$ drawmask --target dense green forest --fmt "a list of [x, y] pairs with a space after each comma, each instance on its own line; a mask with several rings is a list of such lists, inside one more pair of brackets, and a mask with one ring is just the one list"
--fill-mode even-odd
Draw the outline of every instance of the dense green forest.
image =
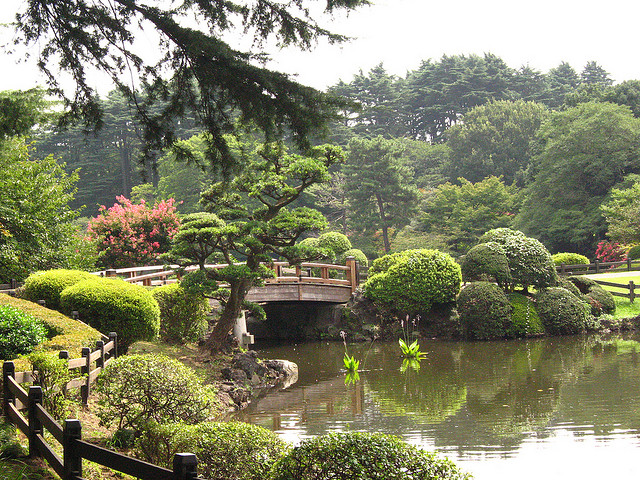
[[[353, 244], [371, 256], [412, 247], [434, 247], [457, 255], [464, 254], [486, 230], [498, 227], [515, 227], [541, 240], [550, 250], [578, 252], [593, 258], [598, 242], [607, 238], [608, 223], [601, 206], [610, 201], [612, 191], [634, 187], [634, 174], [640, 174], [640, 81], [633, 80], [615, 84], [603, 67], [591, 61], [579, 72], [565, 62], [544, 73], [525, 66], [515, 69], [493, 54], [445, 56], [438, 60], [427, 60], [401, 78], [387, 73], [382, 64], [329, 88], [328, 93], [341, 95], [361, 105], [344, 111], [317, 143], [329, 141], [343, 147], [347, 153], [345, 163], [332, 167], [332, 181], [307, 192], [302, 201], [323, 211], [333, 229], [349, 235]], [[131, 107], [122, 96], [114, 92], [101, 99], [105, 114], [102, 128], [96, 133], [85, 133], [80, 125], [59, 132], [48, 127], [36, 132], [34, 146], [38, 158], [53, 154], [70, 174], [77, 171], [79, 179], [71, 207], [85, 217], [96, 216], [100, 205], [112, 206], [117, 195], [151, 201], [176, 198], [181, 214], [199, 211], [199, 192], [218, 179], [218, 174], [202, 167], [206, 162], [197, 162], [197, 153], [204, 155], [205, 142], [188, 116], [177, 125], [176, 134], [185, 150], [195, 152], [189, 165], [178, 161], [173, 153], [151, 152], [151, 160], [142, 165], [143, 134]]]

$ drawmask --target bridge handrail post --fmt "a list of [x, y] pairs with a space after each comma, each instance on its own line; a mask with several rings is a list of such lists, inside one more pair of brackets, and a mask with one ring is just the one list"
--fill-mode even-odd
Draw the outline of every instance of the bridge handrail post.
[[353, 255], [346, 258], [346, 266], [349, 267], [348, 273], [348, 278], [351, 288], [351, 292], [354, 293], [358, 286], [358, 277], [359, 279], [358, 270], [358, 263]]

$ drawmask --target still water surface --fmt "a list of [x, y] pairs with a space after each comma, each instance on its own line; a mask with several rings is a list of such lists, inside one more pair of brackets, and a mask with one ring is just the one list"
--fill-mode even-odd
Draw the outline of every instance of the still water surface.
[[521, 341], [468, 343], [421, 340], [422, 350], [428, 353], [417, 372], [409, 368], [404, 373], [397, 343], [349, 346], [349, 353], [362, 360], [360, 378], [356, 384], [346, 385], [342, 362], [345, 347], [340, 343], [318, 343], [257, 348], [262, 358], [283, 358], [299, 364], [299, 377], [296, 384], [261, 399], [240, 416], [242, 420], [272, 429], [285, 439], [297, 443], [304, 439], [332, 431], [366, 431], [393, 434], [408, 442], [444, 454], [479, 480], [552, 479], [640, 478], [640, 350], [639, 337], [617, 337], [595, 335]]

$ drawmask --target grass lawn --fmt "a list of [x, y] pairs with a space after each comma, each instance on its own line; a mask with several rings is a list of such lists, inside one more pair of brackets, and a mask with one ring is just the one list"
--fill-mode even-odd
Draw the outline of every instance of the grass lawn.
[[636, 299], [634, 303], [630, 303], [628, 299], [621, 297], [614, 297], [616, 304], [615, 318], [624, 318], [635, 317], [640, 315], [640, 299]]

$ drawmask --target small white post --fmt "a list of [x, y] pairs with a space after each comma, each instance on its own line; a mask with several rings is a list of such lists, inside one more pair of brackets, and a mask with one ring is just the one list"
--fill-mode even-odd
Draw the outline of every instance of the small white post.
[[245, 311], [242, 311], [240, 316], [236, 320], [236, 322], [233, 328], [233, 334], [242, 348], [246, 348], [250, 345], [254, 343], [254, 336], [248, 333], [246, 322], [246, 318]]

